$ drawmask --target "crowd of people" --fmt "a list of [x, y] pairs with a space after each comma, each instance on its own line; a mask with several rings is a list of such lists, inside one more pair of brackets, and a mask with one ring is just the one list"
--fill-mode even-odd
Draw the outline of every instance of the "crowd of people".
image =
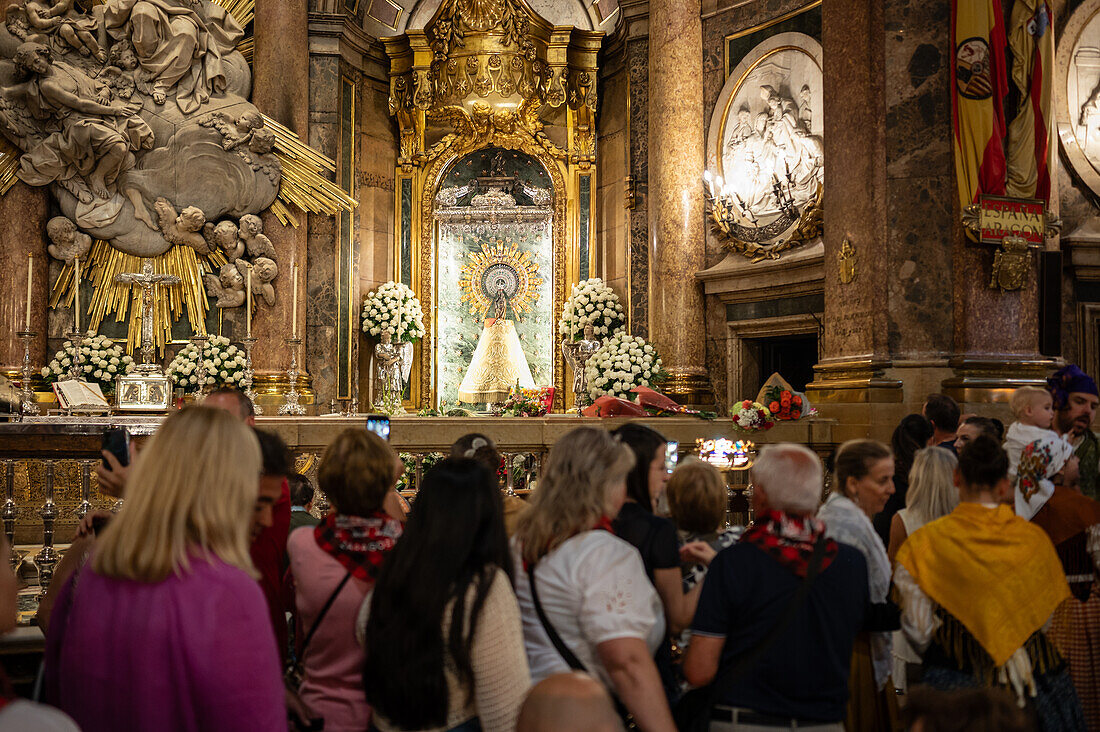
[[[1071, 365], [1051, 376], [1047, 389], [1024, 387], [1012, 395], [1013, 424], [965, 414], [946, 395], [929, 396], [922, 413], [902, 418], [888, 445], [867, 438], [845, 442], [824, 462], [833, 475], [827, 497], [822, 457], [795, 443], [764, 446], [751, 469], [753, 523], [729, 527], [725, 478], [707, 462], [677, 456], [661, 433], [641, 424], [575, 428], [551, 447], [528, 501], [501, 493], [502, 456], [486, 435], [466, 435], [424, 476], [410, 509], [394, 488], [405, 466], [385, 440], [363, 429], [347, 429], [325, 451], [314, 484], [297, 472], [279, 436], [255, 428], [251, 405], [241, 392], [224, 389], [170, 416], [125, 466], [108, 451], [98, 472], [101, 490], [124, 499], [117, 514], [95, 512], [86, 517], [38, 612], [46, 642], [41, 705], [0, 694], [0, 730], [305, 730], [401, 732], [686, 731], [1038, 730], [1052, 732], [1100, 729], [1100, 444], [1090, 429], [1100, 397], [1094, 380]], [[0, 540], [0, 632], [14, 627], [16, 586]]]

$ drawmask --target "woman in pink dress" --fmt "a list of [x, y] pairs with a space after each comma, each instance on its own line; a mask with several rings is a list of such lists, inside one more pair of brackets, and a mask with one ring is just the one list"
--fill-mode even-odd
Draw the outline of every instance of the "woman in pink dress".
[[323, 718], [325, 732], [363, 732], [371, 719], [362, 681], [364, 654], [356, 639], [355, 624], [360, 605], [376, 579], [384, 554], [391, 549], [402, 532], [401, 522], [384, 512], [383, 505], [396, 480], [396, 456], [387, 443], [364, 429], [349, 429], [338, 436], [326, 451], [318, 472], [318, 485], [332, 504], [332, 511], [318, 526], [296, 529], [289, 537], [288, 550], [295, 589], [302, 665], [305, 673], [299, 693], [312, 718]]
[[251, 429], [225, 410], [192, 406], [169, 417], [137, 458], [128, 480], [125, 505], [98, 538], [90, 560], [66, 582], [55, 602], [46, 642], [46, 679], [48, 699], [70, 715], [85, 732], [117, 730], [276, 732], [287, 728], [280, 662], [265, 603], [249, 554], [249, 536], [261, 465], [259, 444]]

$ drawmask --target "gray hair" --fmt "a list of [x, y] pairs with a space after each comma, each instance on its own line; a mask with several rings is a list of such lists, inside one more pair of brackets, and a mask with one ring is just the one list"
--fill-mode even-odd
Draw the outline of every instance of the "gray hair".
[[769, 505], [772, 509], [798, 515], [813, 515], [819, 506], [823, 487], [823, 472], [821, 462], [817, 455], [804, 446], [792, 443], [776, 443], [762, 448], [750, 472], [754, 487], [763, 489]]

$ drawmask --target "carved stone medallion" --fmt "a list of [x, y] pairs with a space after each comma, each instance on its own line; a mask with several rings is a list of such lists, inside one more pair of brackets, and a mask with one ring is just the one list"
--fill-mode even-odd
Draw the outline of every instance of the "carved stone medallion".
[[820, 235], [820, 207], [823, 178], [823, 121], [821, 47], [815, 39], [800, 33], [782, 33], [768, 38], [747, 54], [731, 74], [717, 102], [708, 137], [708, 170], [717, 171], [722, 183], [713, 182], [708, 193], [721, 200], [721, 230], [729, 238], [729, 247], [755, 259], [775, 258], [780, 251]]
[[1073, 172], [1096, 196], [1100, 198], [1100, 0], [1086, 0], [1073, 11], [1059, 40], [1055, 77], [1055, 101], [1059, 139]]

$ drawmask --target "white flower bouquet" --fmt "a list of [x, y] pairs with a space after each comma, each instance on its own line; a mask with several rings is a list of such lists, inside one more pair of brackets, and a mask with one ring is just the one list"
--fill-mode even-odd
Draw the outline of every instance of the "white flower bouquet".
[[[115, 376], [127, 373], [133, 368], [133, 358], [124, 353], [123, 346], [102, 335], [88, 334], [82, 341], [80, 360], [84, 381], [98, 384], [105, 393], [113, 392]], [[63, 344], [62, 349], [55, 354], [51, 362], [41, 370], [41, 375], [46, 383], [54, 383], [67, 377], [76, 354], [73, 343], [67, 339]]]
[[626, 320], [624, 312], [616, 293], [599, 278], [591, 278], [574, 285], [569, 296], [564, 304], [559, 326], [562, 337], [568, 340], [579, 340], [583, 338], [584, 327], [589, 324], [593, 325], [594, 336], [600, 340], [610, 337], [624, 327]]
[[593, 400], [605, 395], [631, 400], [630, 390], [639, 386], [652, 387], [653, 383], [664, 377], [662, 362], [654, 347], [641, 338], [633, 336], [621, 330], [613, 334], [588, 360], [585, 369], [589, 392]]
[[365, 299], [362, 312], [362, 330], [370, 336], [379, 337], [383, 331], [391, 330], [393, 342], [415, 342], [424, 336], [423, 314], [420, 302], [412, 290], [402, 283], [390, 281], [381, 285]]
[[203, 354], [205, 370], [205, 384], [198, 384], [198, 348], [190, 342], [182, 348], [168, 366], [167, 374], [177, 386], [182, 387], [185, 392], [198, 392], [204, 385], [216, 388], [223, 386], [239, 386], [246, 367], [246, 356], [243, 349], [231, 344], [229, 338], [222, 336], [211, 336], [204, 347]]

